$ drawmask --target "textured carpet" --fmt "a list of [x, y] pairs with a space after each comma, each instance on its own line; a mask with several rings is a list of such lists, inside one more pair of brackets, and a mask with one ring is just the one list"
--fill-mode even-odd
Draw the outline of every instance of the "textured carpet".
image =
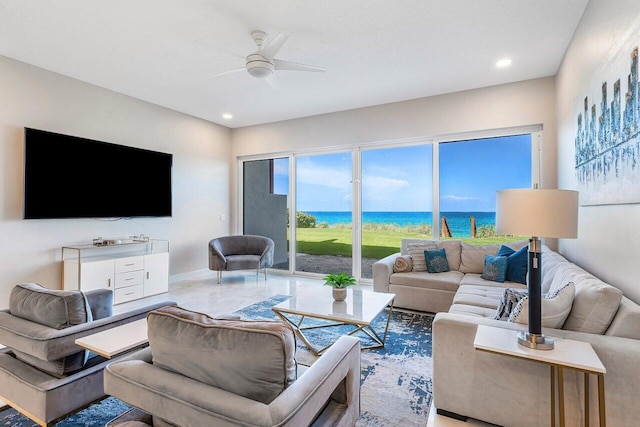
[[[110, 420], [131, 408], [130, 406], [112, 397], [110, 397], [58, 422], [55, 426], [60, 427], [102, 427]], [[21, 427], [38, 427], [38, 425], [12, 408], [0, 412], [0, 426]]]
[[[357, 426], [416, 426], [425, 427], [427, 420], [432, 394], [431, 374], [432, 370], [432, 339], [431, 330], [433, 315], [393, 310], [385, 348], [362, 350], [361, 405], [362, 414]], [[264, 301], [254, 304], [236, 312], [244, 318], [253, 319], [276, 319], [271, 307], [290, 297], [285, 295], [277, 295]], [[353, 329], [350, 325], [304, 331], [309, 341], [318, 348], [335, 340]], [[298, 340], [297, 353], [296, 357], [300, 363], [311, 364], [315, 357], [308, 351], [302, 342]], [[387, 315], [386, 310], [373, 321], [373, 328], [381, 337], [384, 332]], [[370, 340], [365, 334], [357, 335], [365, 345], [371, 344]], [[305, 325], [309, 322], [322, 323], [305, 318]]]

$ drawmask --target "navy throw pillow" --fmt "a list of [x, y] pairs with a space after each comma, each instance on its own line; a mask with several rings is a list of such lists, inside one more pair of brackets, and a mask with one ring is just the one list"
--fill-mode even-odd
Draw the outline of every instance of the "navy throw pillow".
[[427, 267], [428, 273], [437, 273], [446, 272], [450, 271], [448, 263], [446, 256], [446, 252], [444, 248], [443, 249], [429, 250], [424, 251]]
[[484, 267], [482, 273], [481, 278], [492, 281], [497, 282], [504, 282], [505, 280], [507, 268], [507, 257], [503, 256], [497, 256], [485, 255]]
[[502, 245], [498, 251], [497, 256], [507, 256], [507, 262], [506, 281], [516, 282], [517, 283], [526, 284], [526, 278], [528, 271], [528, 246], [523, 247], [517, 251], [515, 251], [507, 246]]

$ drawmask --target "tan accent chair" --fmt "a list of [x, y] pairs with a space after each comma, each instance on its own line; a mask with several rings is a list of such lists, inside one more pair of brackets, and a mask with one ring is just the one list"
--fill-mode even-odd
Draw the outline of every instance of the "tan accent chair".
[[[295, 336], [290, 326], [278, 321], [262, 321], [218, 319], [177, 307], [152, 311], [147, 318], [150, 347], [133, 354], [126, 359], [110, 364], [105, 370], [105, 392], [153, 416], [153, 427], [176, 426], [263, 426], [354, 426], [360, 415], [360, 339], [344, 335], [334, 344], [309, 368], [298, 365], [295, 360]], [[110, 425], [133, 425], [114, 420]]]
[[231, 271], [256, 269], [256, 274], [259, 274], [260, 269], [264, 269], [265, 281], [267, 278], [267, 268], [273, 267], [274, 251], [274, 244], [273, 240], [267, 237], [254, 235], [235, 235], [231, 236], [226, 236], [213, 239], [209, 243], [209, 269], [218, 272], [218, 283], [220, 285], [223, 271]]

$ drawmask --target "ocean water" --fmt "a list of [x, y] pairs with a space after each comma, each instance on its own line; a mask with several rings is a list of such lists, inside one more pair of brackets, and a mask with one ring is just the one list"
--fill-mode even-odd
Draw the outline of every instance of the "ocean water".
[[[495, 225], [495, 212], [441, 212], [441, 216], [446, 217], [452, 236], [461, 238], [470, 237], [471, 232], [470, 225], [470, 217], [474, 216], [476, 223], [476, 227], [488, 225]], [[426, 223], [432, 225], [432, 212], [363, 212], [362, 223], [393, 224], [400, 226], [417, 225]], [[339, 224], [351, 224], [351, 212], [333, 212], [309, 211], [308, 213], [316, 217], [316, 225], [325, 222], [331, 226]]]

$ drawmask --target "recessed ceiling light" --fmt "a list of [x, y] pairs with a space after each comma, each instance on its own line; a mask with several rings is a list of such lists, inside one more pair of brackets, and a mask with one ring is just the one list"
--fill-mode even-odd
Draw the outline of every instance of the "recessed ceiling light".
[[512, 61], [510, 58], [503, 58], [496, 62], [496, 67], [501, 68], [508, 67], [510, 64], [511, 66]]
[[233, 115], [228, 113], [226, 113], [222, 115], [223, 119], [229, 120], [233, 118]]

